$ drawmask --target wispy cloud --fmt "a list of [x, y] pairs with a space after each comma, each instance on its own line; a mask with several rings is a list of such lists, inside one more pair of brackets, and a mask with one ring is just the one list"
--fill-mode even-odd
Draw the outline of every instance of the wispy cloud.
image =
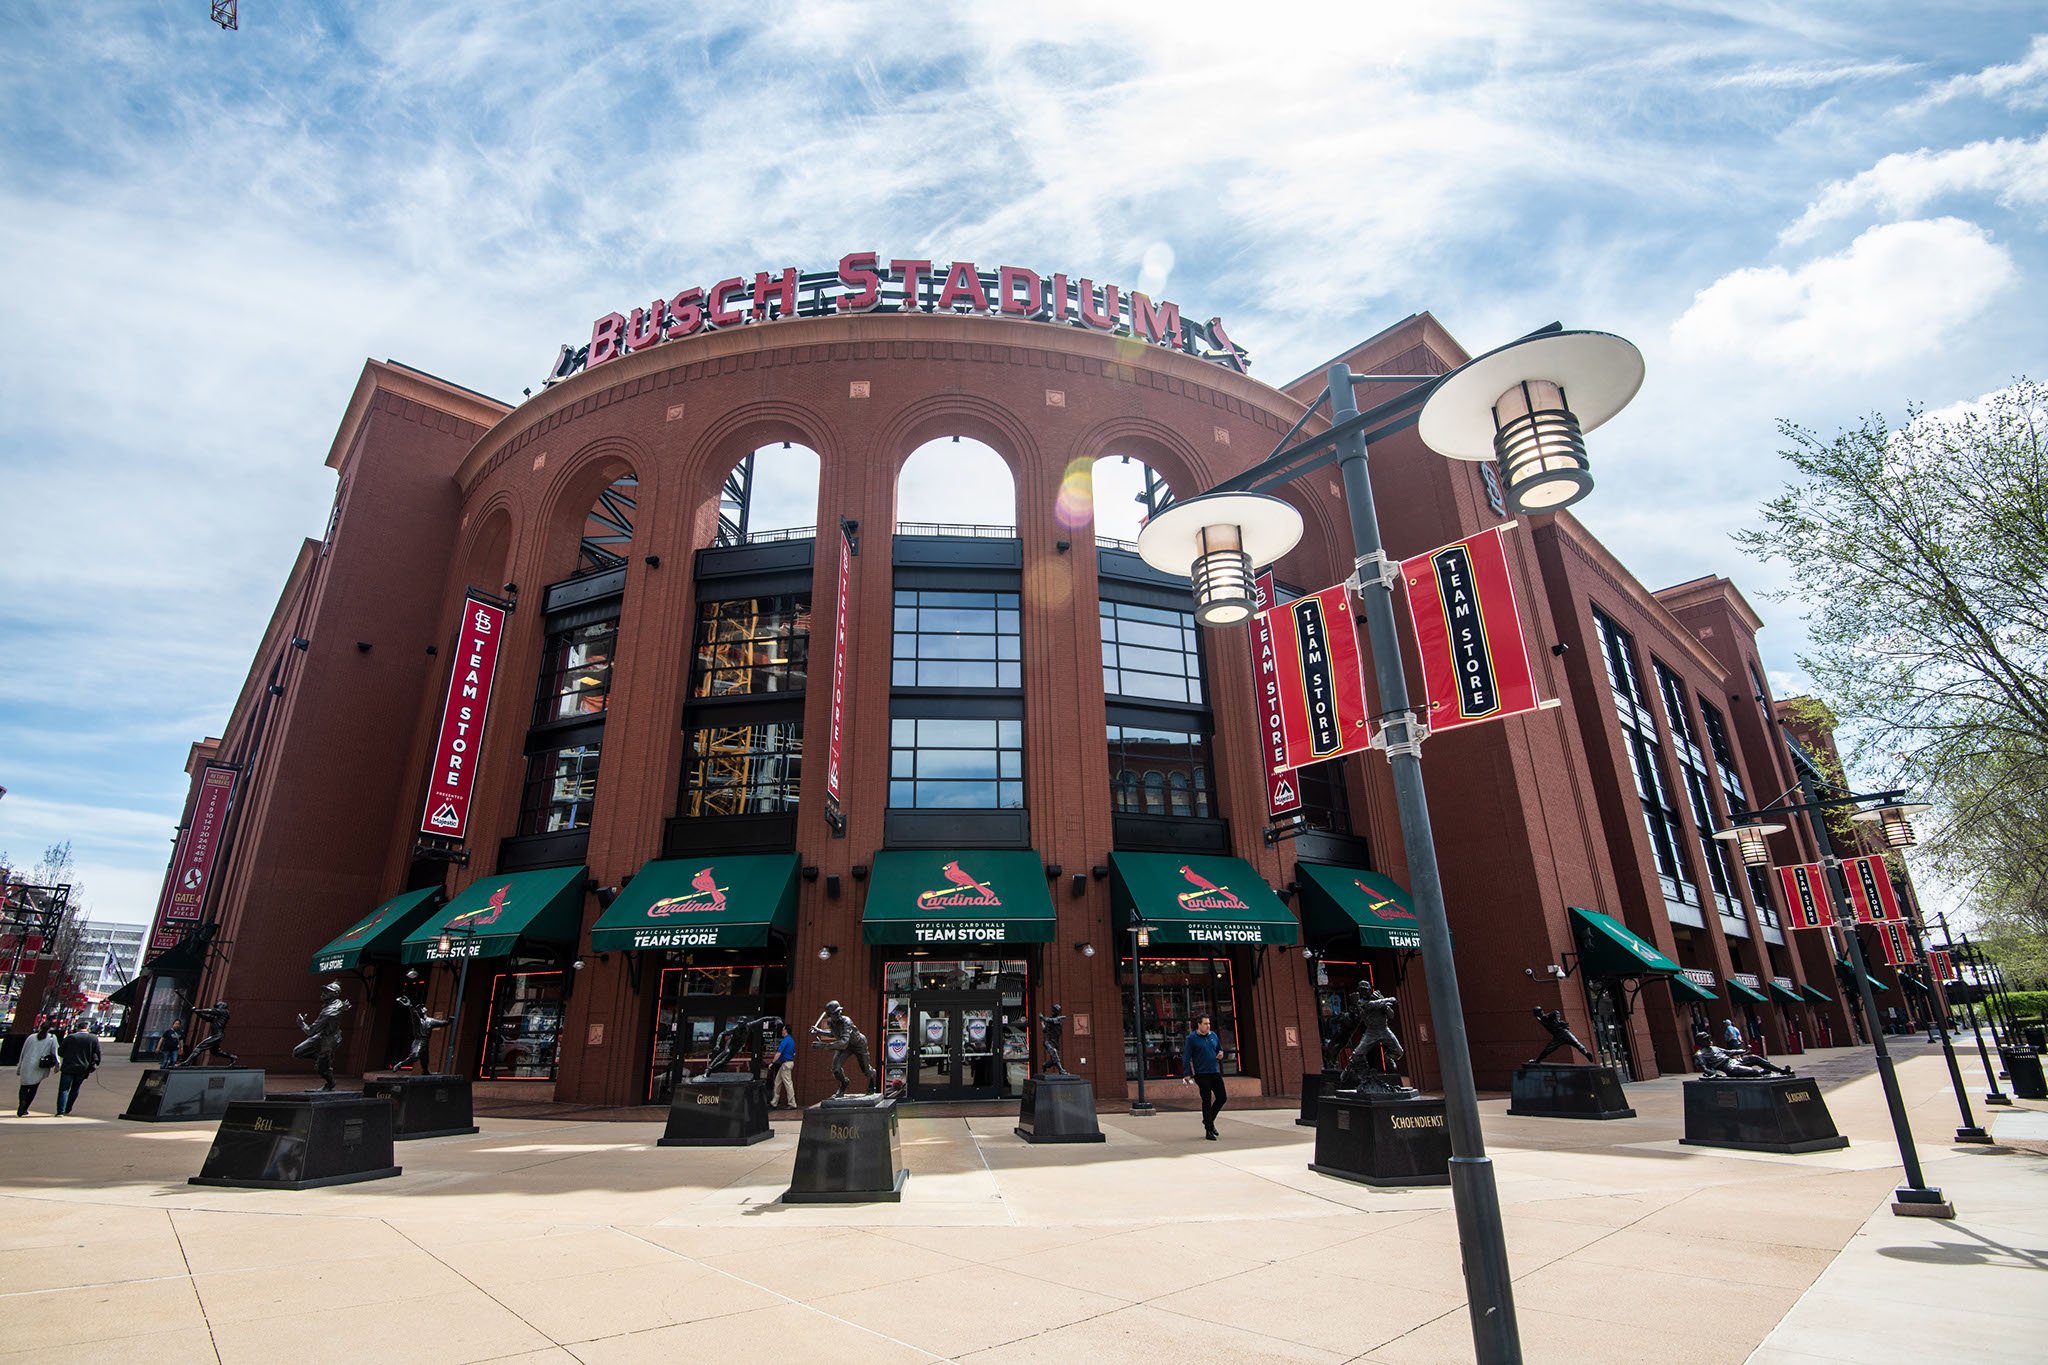
[[1913, 108], [1922, 110], [1973, 97], [1984, 99], [2015, 109], [2048, 109], [2048, 35], [2034, 35], [2023, 58], [2018, 61], [1987, 66], [1978, 71], [1953, 77], [1936, 84], [1915, 102]]
[[1887, 155], [1870, 168], [1826, 186], [1817, 200], [1780, 236], [1783, 243], [1796, 244], [1811, 239], [1824, 225], [1871, 211], [1894, 218], [1915, 216], [1936, 202], [1957, 195], [1982, 195], [2007, 208], [2048, 206], [2048, 134], [2029, 140], [1999, 138], [1936, 151], [1927, 148]]

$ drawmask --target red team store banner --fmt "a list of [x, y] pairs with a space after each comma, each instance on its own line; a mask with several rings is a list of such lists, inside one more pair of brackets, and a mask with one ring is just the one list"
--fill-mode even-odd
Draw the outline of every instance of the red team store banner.
[[1898, 967], [1914, 965], [1917, 961], [1909, 933], [1902, 921], [1888, 920], [1877, 924], [1888, 965]]
[[832, 667], [826, 781], [828, 796], [834, 805], [843, 807], [841, 781], [842, 723], [850, 589], [850, 562], [854, 552], [852, 539], [846, 524], [841, 522], [842, 541], [839, 558]]
[[1422, 666], [1428, 707], [1425, 722], [1436, 733], [1465, 724], [1499, 719], [1537, 709], [1540, 704], [1526, 649], [1525, 634], [1509, 572], [1502, 535], [1508, 527], [1498, 527], [1400, 562]]
[[1850, 899], [1857, 923], [1877, 923], [1885, 921], [1902, 921], [1904, 916], [1897, 899], [1888, 868], [1882, 855], [1870, 855], [1844, 860], [1841, 865], [1848, 885]]
[[1945, 981], [1957, 980], [1951, 952], [1930, 949], [1928, 956], [1931, 968], [1937, 981]]
[[219, 853], [221, 837], [231, 805], [238, 769], [227, 764], [207, 763], [200, 774], [190, 818], [175, 849], [150, 944], [152, 952], [173, 945], [181, 935], [182, 927], [200, 920]]
[[1303, 806], [1298, 776], [1287, 764], [1287, 748], [1280, 704], [1280, 690], [1272, 620], [1265, 613], [1275, 604], [1276, 594], [1273, 575], [1267, 571], [1254, 580], [1255, 615], [1252, 620], [1249, 635], [1257, 693], [1261, 742], [1267, 779], [1269, 816], [1290, 814]]
[[1253, 617], [1252, 632], [1255, 643], [1263, 630], [1269, 633], [1270, 661], [1258, 660], [1259, 678], [1272, 680], [1281, 723], [1282, 750], [1276, 755], [1268, 738], [1268, 774], [1279, 768], [1297, 769], [1371, 747], [1371, 740], [1360, 650], [1346, 585], [1338, 584], [1288, 603], [1273, 606]]
[[1786, 906], [1786, 924], [1793, 929], [1818, 929], [1827, 927], [1833, 917], [1827, 912], [1828, 894], [1823, 864], [1814, 863], [1775, 867]]
[[465, 836], [471, 799], [507, 608], [471, 592], [465, 597], [454, 667], [451, 672], [420, 828], [423, 834], [458, 840]]

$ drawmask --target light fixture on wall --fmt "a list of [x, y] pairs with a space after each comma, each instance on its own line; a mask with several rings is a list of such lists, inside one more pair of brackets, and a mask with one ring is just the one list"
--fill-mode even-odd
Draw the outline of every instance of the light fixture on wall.
[[1080, 873], [1074, 873], [1071, 879], [1071, 895], [1075, 898], [1079, 898], [1085, 895], [1087, 883], [1087, 875]]
[[1076, 945], [1077, 951], [1084, 957], [1092, 958], [1096, 953], [1095, 946], [1090, 942], [1083, 942]]
[[817, 956], [821, 961], [831, 959], [838, 951], [837, 945], [820, 945], [817, 951]]

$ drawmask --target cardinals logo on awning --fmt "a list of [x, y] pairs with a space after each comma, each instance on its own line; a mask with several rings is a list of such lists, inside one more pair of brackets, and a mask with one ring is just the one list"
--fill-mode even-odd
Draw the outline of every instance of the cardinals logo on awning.
[[962, 869], [958, 861], [950, 861], [942, 869], [943, 875], [954, 884], [953, 889], [937, 889], [924, 891], [916, 898], [919, 909], [948, 908], [1001, 908], [1002, 901], [995, 891], [987, 884], [978, 880]]
[[713, 865], [706, 865], [693, 876], [692, 884], [697, 890], [684, 895], [656, 900], [645, 912], [649, 918], [708, 911], [724, 911], [726, 904], [726, 892], [730, 888], [717, 885]]
[[1247, 911], [1251, 908], [1226, 886], [1218, 886], [1187, 865], [1182, 865], [1178, 872], [1196, 889], [1179, 893], [1177, 899], [1184, 910], [1195, 911], [1227, 910]]
[[1390, 898], [1384, 898], [1360, 880], [1354, 877], [1354, 885], [1368, 897], [1369, 908], [1383, 919], [1395, 918], [1416, 919], [1415, 914]]
[[455, 916], [447, 922], [447, 927], [465, 923], [472, 928], [496, 923], [506, 908], [506, 901], [512, 886], [509, 882], [493, 891], [487, 906]]

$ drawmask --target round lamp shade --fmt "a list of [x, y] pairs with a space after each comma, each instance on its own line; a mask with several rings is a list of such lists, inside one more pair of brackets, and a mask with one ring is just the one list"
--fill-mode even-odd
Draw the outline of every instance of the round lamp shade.
[[1640, 389], [1645, 373], [1643, 358], [1633, 343], [1612, 334], [1589, 331], [1568, 331], [1522, 338], [1475, 358], [1448, 375], [1427, 400], [1418, 418], [1418, 435], [1432, 450], [1451, 458], [1482, 462], [1496, 457], [1496, 404], [1510, 391], [1530, 382], [1560, 388], [1581, 432], [1593, 430], [1620, 412]]
[[1255, 568], [1263, 568], [1283, 557], [1298, 544], [1304, 531], [1301, 515], [1284, 500], [1261, 494], [1220, 493], [1203, 495], [1176, 502], [1149, 519], [1138, 537], [1138, 553], [1148, 565], [1164, 573], [1187, 577], [1194, 560], [1206, 551], [1202, 532], [1211, 526], [1237, 526], [1242, 550]]

